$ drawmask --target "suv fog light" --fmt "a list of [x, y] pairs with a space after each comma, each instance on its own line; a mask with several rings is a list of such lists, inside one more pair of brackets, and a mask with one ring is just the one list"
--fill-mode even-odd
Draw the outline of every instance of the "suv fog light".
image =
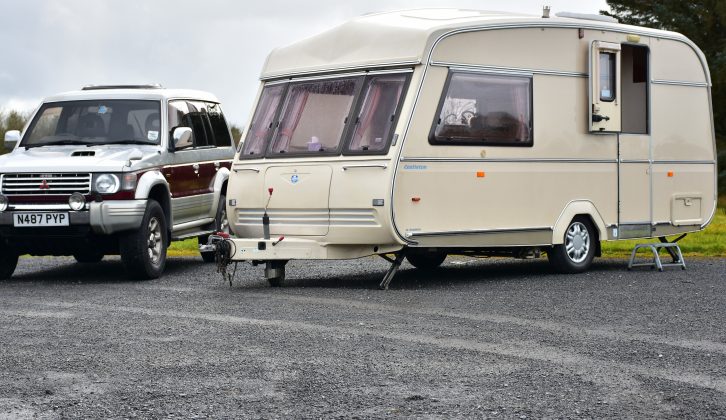
[[8, 208], [9, 202], [6, 196], [0, 194], [0, 212], [2, 212], [6, 210]]
[[68, 202], [71, 209], [75, 211], [79, 211], [84, 209], [86, 202], [85, 197], [80, 193], [77, 192], [72, 194], [69, 198]]

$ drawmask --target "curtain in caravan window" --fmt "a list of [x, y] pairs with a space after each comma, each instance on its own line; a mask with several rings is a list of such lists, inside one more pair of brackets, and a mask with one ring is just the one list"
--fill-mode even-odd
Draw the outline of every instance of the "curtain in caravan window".
[[522, 142], [527, 141], [529, 136], [528, 123], [525, 119], [525, 111], [529, 111], [529, 94], [528, 90], [522, 89], [512, 89], [511, 91], [514, 108], [518, 113], [516, 116], [518, 120], [518, 124], [514, 133], [514, 138], [518, 141]]
[[282, 153], [309, 154], [331, 153], [338, 151], [346, 121], [351, 109], [357, 82], [361, 78], [341, 78], [291, 84], [281, 113], [280, 126], [274, 137], [271, 152], [274, 156]]
[[395, 118], [395, 114], [399, 104], [406, 79], [406, 75], [383, 75], [371, 77], [367, 80], [363, 90], [365, 97], [359, 114], [348, 150], [353, 151], [380, 151], [386, 149], [391, 135], [393, 122]]
[[273, 120], [277, 112], [278, 107], [285, 89], [285, 85], [266, 86], [263, 90], [256, 110], [246, 136], [241, 156], [248, 155], [263, 155], [267, 148], [267, 142], [269, 135], [273, 129], [274, 122]]
[[273, 153], [278, 153], [288, 149], [291, 138], [297, 128], [302, 116], [302, 113], [310, 93], [298, 88], [293, 88], [290, 93], [285, 111], [285, 116], [283, 119], [274, 148]]

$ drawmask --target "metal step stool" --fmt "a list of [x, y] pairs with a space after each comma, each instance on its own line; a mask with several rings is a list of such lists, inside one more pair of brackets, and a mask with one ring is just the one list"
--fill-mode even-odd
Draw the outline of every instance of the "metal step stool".
[[[638, 266], [648, 266], [652, 268], [658, 268], [659, 271], [663, 271], [663, 267], [672, 266], [680, 266], [684, 270], [687, 268], [679, 246], [677, 242], [687, 235], [683, 234], [675, 240], [671, 242], [667, 241], [665, 237], [659, 237], [660, 243], [654, 243], [636, 244], [632, 252], [628, 266], [628, 270]], [[636, 254], [638, 250], [644, 248], [649, 248], [653, 254], [653, 259], [651, 262], [639, 263], [635, 263]], [[665, 249], [672, 258], [672, 263], [662, 263], [660, 257], [659, 253], [661, 249]]]

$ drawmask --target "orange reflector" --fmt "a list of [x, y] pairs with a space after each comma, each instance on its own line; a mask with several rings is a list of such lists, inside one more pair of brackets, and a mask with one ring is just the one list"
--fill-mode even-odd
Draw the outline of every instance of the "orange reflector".
[[483, 171], [478, 171], [476, 174], [476, 175], [478, 178], [482, 178], [485, 177], [485, 172]]
[[422, 199], [419, 197], [412, 197], [412, 202], [418, 202]]
[[668, 177], [672, 177], [674, 176], [674, 172], [672, 171], [668, 171], [667, 174]]

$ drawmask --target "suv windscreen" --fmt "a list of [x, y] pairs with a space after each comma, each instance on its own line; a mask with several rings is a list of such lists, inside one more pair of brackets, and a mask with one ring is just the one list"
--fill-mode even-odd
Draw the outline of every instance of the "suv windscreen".
[[158, 145], [161, 139], [160, 102], [151, 100], [85, 100], [76, 101], [45, 103], [36, 114], [22, 142], [22, 146], [33, 147], [68, 144], [89, 145], [118, 144], [143, 144]]

